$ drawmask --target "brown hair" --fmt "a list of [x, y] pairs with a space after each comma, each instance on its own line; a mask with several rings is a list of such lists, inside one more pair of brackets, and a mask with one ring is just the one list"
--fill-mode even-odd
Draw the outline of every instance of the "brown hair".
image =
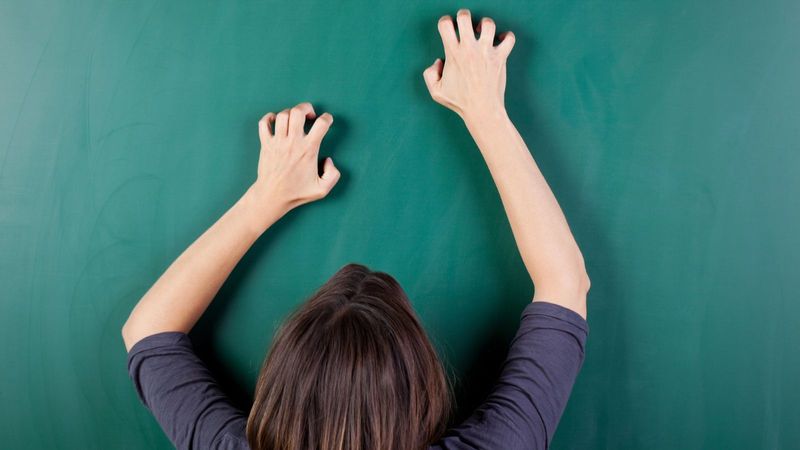
[[443, 435], [450, 412], [450, 391], [441, 362], [398, 282], [388, 274], [371, 271], [362, 265], [350, 264], [341, 269], [289, 318], [278, 331], [257, 381], [254, 403], [247, 424], [247, 438], [253, 450], [294, 450], [309, 449], [332, 450], [420, 450]]

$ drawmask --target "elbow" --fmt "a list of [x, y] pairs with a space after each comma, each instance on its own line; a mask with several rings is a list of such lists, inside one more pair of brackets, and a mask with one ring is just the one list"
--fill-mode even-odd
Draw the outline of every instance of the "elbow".
[[591, 282], [585, 266], [585, 261], [579, 250], [570, 276], [569, 274], [571, 289], [580, 309], [580, 314], [586, 319], [586, 299], [591, 286]]
[[122, 327], [121, 330], [121, 335], [124, 343], [125, 343], [127, 349], [130, 333], [130, 327], [127, 321], [126, 322]]
[[575, 298], [576, 304], [575, 310], [579, 315], [585, 319], [587, 319], [588, 311], [586, 298], [587, 300], [588, 293], [591, 287], [591, 282], [587, 272], [582, 254], [578, 251], [578, 262], [576, 272], [575, 292], [576, 292]]
[[552, 284], [557, 284], [561, 290], [567, 292], [572, 296], [580, 298], [586, 296], [591, 286], [591, 282], [586, 269], [584, 258], [578, 250], [574, 255], [566, 259], [557, 267], [549, 278], [552, 280]]
[[573, 255], [560, 260], [559, 264], [555, 264], [549, 267], [547, 272], [543, 273], [538, 279], [533, 279], [535, 290], [534, 300], [538, 299], [558, 304], [574, 311], [586, 320], [587, 312], [586, 300], [591, 284], [582, 254], [577, 250]]
[[131, 349], [134, 338], [133, 336], [134, 332], [134, 327], [132, 323], [131, 318], [128, 318], [121, 328], [121, 335], [127, 351]]
[[582, 280], [582, 282], [580, 286], [582, 294], [587, 297], [589, 291], [591, 287], [591, 283], [590, 278], [589, 278], [587, 273], [584, 273]]
[[579, 251], [578, 256], [578, 272], [577, 276], [578, 280], [578, 290], [582, 295], [586, 296], [591, 288], [591, 281], [589, 277], [585, 266], [585, 262], [583, 256]]

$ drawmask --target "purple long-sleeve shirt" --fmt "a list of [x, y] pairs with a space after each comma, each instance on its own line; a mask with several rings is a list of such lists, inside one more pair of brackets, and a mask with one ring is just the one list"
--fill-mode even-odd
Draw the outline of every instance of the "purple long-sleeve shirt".
[[[522, 314], [520, 326], [512, 343], [497, 384], [481, 406], [464, 422], [448, 431], [444, 437], [430, 446], [429, 450], [451, 450], [484, 449], [495, 450], [546, 449], [549, 445], [583, 361], [588, 328], [586, 321], [574, 312], [554, 304], [536, 301], [525, 307]], [[188, 335], [176, 332], [165, 332], [146, 337], [134, 345], [128, 355], [128, 369], [140, 398], [151, 411], [173, 444], [180, 449], [249, 449], [245, 434], [247, 415], [233, 406], [217, 384], [206, 366], [194, 352]]]

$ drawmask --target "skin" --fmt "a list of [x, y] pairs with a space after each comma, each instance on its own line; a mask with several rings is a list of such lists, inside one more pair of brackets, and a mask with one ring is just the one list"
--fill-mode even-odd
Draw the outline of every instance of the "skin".
[[[496, 26], [491, 19], [485, 18], [479, 24], [480, 37], [476, 38], [469, 11], [461, 10], [457, 13], [458, 35], [451, 16], [441, 17], [438, 26], [444, 46], [445, 60], [437, 59], [423, 74], [432, 98], [461, 116], [481, 152], [496, 184], [524, 263], [537, 290], [532, 301], [544, 300], [564, 306], [585, 317], [589, 283], [582, 256], [558, 204], [527, 147], [506, 113], [504, 102], [506, 78], [506, 61], [514, 44], [514, 34], [502, 33], [498, 46], [493, 45]], [[325, 159], [322, 176], [318, 174], [319, 147], [334, 119], [328, 112], [317, 117], [311, 103], [302, 103], [288, 110], [266, 114], [258, 123], [261, 146], [256, 180], [229, 210], [178, 257], [136, 305], [122, 329], [123, 339], [128, 350], [139, 340], [156, 333], [170, 331], [189, 332], [209, 305], [232, 270], [255, 241], [273, 224], [297, 206], [324, 198], [336, 184], [341, 175], [330, 158]], [[308, 133], [303, 132], [306, 121], [314, 121]]]
[[463, 9], [457, 12], [457, 29], [450, 16], [444, 16], [437, 22], [444, 48], [445, 60], [438, 59], [422, 73], [433, 100], [459, 114], [478, 146], [497, 187], [523, 261], [536, 288], [533, 301], [545, 300], [568, 308], [586, 318], [586, 298], [590, 285], [583, 258], [559, 205], [530, 152], [508, 115], [504, 105], [504, 95], [506, 83], [506, 62], [516, 40], [512, 32], [500, 34], [498, 45], [494, 45], [496, 26], [491, 18], [483, 18], [478, 24], [479, 38], [475, 36], [470, 11]]
[[[122, 329], [123, 339], [128, 350], [142, 338], [161, 332], [170, 331], [189, 332], [206, 309], [235, 266], [256, 240], [273, 224], [295, 207], [324, 198], [337, 183], [340, 173], [330, 158], [325, 159], [322, 176], [318, 175], [319, 147], [334, 118], [326, 112], [317, 118], [311, 103], [302, 103], [288, 110], [266, 114], [258, 123], [261, 146], [256, 180], [230, 209], [179, 256], [136, 305]], [[308, 133], [303, 132], [306, 120], [315, 120]]]

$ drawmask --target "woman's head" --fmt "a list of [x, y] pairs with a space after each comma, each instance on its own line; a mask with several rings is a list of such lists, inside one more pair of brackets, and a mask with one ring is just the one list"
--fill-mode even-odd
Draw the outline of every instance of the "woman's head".
[[441, 363], [400, 285], [388, 274], [372, 271], [361, 265], [350, 264], [341, 269], [289, 318], [276, 335], [257, 382], [254, 404], [247, 425], [247, 435], [252, 449], [289, 450], [312, 449], [331, 450], [364, 450], [368, 449], [411, 450], [422, 448], [442, 434], [450, 411], [449, 389]]

